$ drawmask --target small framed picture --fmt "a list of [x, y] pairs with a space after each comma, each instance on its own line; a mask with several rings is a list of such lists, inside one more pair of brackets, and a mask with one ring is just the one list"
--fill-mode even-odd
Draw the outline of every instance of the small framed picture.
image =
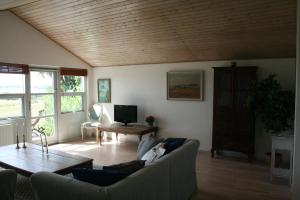
[[98, 102], [101, 103], [111, 103], [111, 80], [109, 79], [98, 79]]
[[202, 101], [203, 99], [203, 71], [170, 71], [172, 72], [167, 72], [167, 99], [170, 100], [187, 100]]

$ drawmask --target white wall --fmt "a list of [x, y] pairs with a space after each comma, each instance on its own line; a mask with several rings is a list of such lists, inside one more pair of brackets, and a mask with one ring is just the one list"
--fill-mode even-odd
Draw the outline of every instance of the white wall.
[[[130, 66], [99, 68], [94, 68], [92, 75], [92, 86], [91, 90], [94, 95], [91, 97], [92, 103], [97, 103], [97, 78], [111, 78], [112, 100], [112, 104], [103, 104], [109, 115], [113, 120], [113, 104], [138, 104], [138, 111], [139, 122], [144, 122], [145, 115], [153, 115], [158, 118], [158, 125], [161, 129], [160, 134], [165, 137], [169, 136], [195, 138], [200, 140], [201, 144], [201, 149], [210, 151], [212, 136], [213, 94], [213, 71], [212, 67], [229, 66], [231, 61], [212, 61], [210, 62], [199, 62], [181, 63], [161, 64]], [[167, 88], [166, 85], [166, 72], [173, 70], [193, 70], [191, 69], [203, 70], [205, 75], [204, 87], [204, 101], [200, 102], [196, 101], [171, 101], [166, 99]], [[290, 89], [294, 89], [295, 85], [295, 59], [267, 59], [263, 60], [245, 60], [237, 61], [238, 66], [259, 66], [258, 77], [265, 77], [271, 73], [276, 73], [284, 88]], [[270, 145], [268, 137], [263, 134], [258, 134], [256, 139], [258, 144], [257, 151], [262, 152], [267, 151]]]
[[[56, 68], [57, 67], [66, 67], [87, 68], [90, 75], [90, 66], [63, 48], [29, 25], [10, 12], [8, 11], [0, 11], [0, 25], [1, 29], [0, 34], [0, 62], [21, 63], [28, 64], [32, 66]], [[86, 112], [75, 113], [58, 115], [59, 141], [66, 141], [66, 140], [80, 137], [80, 125], [86, 118]], [[90, 96], [88, 91], [87, 97]]]
[[57, 44], [10, 12], [8, 11], [0, 11], [0, 25], [1, 29], [0, 34], [0, 62], [5, 62], [20, 63], [36, 65], [63, 66], [70, 67], [89, 67], [88, 65]]
[[296, 71], [296, 109], [295, 128], [294, 155], [294, 164], [293, 185], [293, 199], [295, 200], [299, 200], [300, 198], [300, 23], [299, 25], [300, 19], [300, 0], [298, 0], [297, 19], [298, 23], [297, 24], [297, 57], [296, 66], [297, 64]]

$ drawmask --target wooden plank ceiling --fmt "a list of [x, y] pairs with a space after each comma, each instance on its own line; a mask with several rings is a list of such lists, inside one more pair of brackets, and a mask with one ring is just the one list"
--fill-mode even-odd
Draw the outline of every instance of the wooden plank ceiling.
[[191, 61], [266, 58], [296, 57], [296, 0], [168, 0], [44, 0], [40, 0], [35, 2], [11, 9], [12, 12], [85, 61], [92, 66], [114, 66], [134, 64], [184, 62]]
[[0, 11], [3, 10], [9, 9], [12, 8], [23, 5], [28, 4], [39, 0], [0, 0]]

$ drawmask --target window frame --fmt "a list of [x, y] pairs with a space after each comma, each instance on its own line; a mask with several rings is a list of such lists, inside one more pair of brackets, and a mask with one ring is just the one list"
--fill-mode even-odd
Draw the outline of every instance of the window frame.
[[[86, 76], [80, 76], [78, 77], [82, 77], [84, 86], [83, 87], [83, 91], [81, 92], [63, 92], [61, 85], [62, 86], [61, 80], [62, 76], [74, 76], [72, 75], [60, 75], [59, 78], [59, 86], [60, 96], [59, 94], [60, 102], [60, 112], [61, 114], [76, 113], [80, 113], [85, 112], [86, 108], [86, 98], [87, 84], [87, 80]], [[82, 100], [81, 110], [71, 111], [67, 111], [63, 112], [62, 109], [62, 97], [64, 97], [65, 96], [80, 96]]]
[[13, 119], [21, 118], [25, 118], [26, 116], [26, 107], [25, 109], [26, 101], [26, 88], [27, 74], [15, 73], [2, 73], [5, 74], [16, 74], [23, 75], [24, 77], [24, 84], [23, 82], [24, 93], [0, 93], [0, 98], [1, 100], [10, 99], [21, 99], [22, 104], [21, 107], [22, 111], [21, 109], [22, 115], [20, 116], [14, 116], [0, 117], [0, 120]]
[[25, 94], [0, 94], [0, 98], [1, 100], [12, 99], [21, 99], [22, 105], [21, 104], [21, 109], [22, 115], [18, 116], [14, 116], [0, 117], [0, 120], [10, 119], [13, 118], [13, 119], [18, 118], [25, 118], [26, 115], [25, 110]]

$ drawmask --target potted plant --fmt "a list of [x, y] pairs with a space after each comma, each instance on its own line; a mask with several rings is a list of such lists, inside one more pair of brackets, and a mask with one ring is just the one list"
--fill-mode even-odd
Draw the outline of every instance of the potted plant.
[[[266, 78], [260, 81], [256, 81], [253, 85], [248, 101], [249, 106], [254, 110], [255, 117], [260, 119], [262, 123], [265, 130], [273, 135], [272, 140], [273, 142], [274, 137], [289, 137], [293, 132], [294, 117], [295, 101], [295, 96], [292, 91], [282, 90], [280, 83], [275, 79], [277, 75], [271, 74]], [[271, 157], [271, 152], [266, 152], [266, 160]], [[280, 162], [281, 158], [279, 160], [280, 155], [275, 155], [277, 162]]]
[[152, 127], [154, 123], [155, 119], [151, 114], [149, 117], [148, 115], [145, 119], [145, 120], [148, 124], [148, 125]]
[[279, 136], [288, 136], [293, 134], [294, 115], [295, 103], [295, 96], [293, 92], [286, 90], [282, 90], [280, 83], [275, 79], [276, 75], [272, 74], [265, 79], [257, 81], [253, 84], [252, 90], [250, 95], [248, 101], [249, 106], [254, 110], [255, 116], [259, 118], [263, 124], [264, 129], [268, 132], [274, 135]]

